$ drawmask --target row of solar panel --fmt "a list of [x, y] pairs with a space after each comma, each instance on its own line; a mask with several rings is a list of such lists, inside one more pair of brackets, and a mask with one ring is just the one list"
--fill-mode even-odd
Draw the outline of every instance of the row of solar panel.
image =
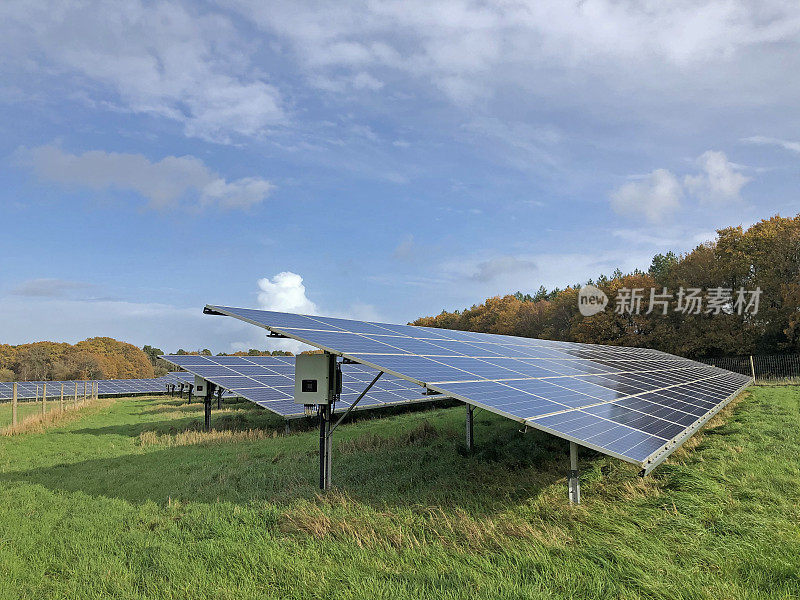
[[[17, 390], [17, 399], [22, 400], [41, 398], [44, 392], [48, 398], [60, 398], [63, 391], [65, 397], [73, 398], [77, 392], [78, 398], [82, 398], [84, 394], [91, 395], [92, 385], [96, 381], [99, 395], [114, 395], [152, 393], [162, 393], [166, 391], [166, 385], [194, 382], [193, 374], [175, 372], [159, 378], [139, 379], [102, 380], [76, 381], [28, 381], [16, 382]], [[12, 400], [14, 382], [0, 382], [0, 400]]]
[[[293, 401], [295, 357], [217, 357], [190, 355], [169, 355], [162, 358], [262, 407], [285, 417], [303, 416], [303, 407]], [[357, 405], [361, 409], [382, 406], [434, 400], [437, 396], [425, 396], [420, 386], [389, 375], [383, 375]], [[342, 369], [342, 391], [335, 410], [346, 410], [357, 398], [379, 371], [360, 364], [343, 364]]]
[[212, 313], [230, 315], [409, 380], [439, 392], [630, 461], [645, 464], [670, 447], [674, 440], [691, 433], [750, 381], [748, 377], [650, 349], [591, 345], [430, 328], [376, 323], [224, 307], [206, 307]]
[[[493, 344], [502, 346], [499, 356], [503, 356], [507, 346], [540, 349], [542, 358], [599, 358], [607, 356], [622, 357], [651, 356], [655, 355], [668, 360], [687, 360], [663, 352], [642, 348], [607, 346], [465, 331], [360, 321], [318, 316], [312, 316], [237, 308], [221, 307], [207, 307], [250, 322], [257, 325], [278, 328], [294, 337], [302, 337], [304, 331], [314, 335], [315, 345], [320, 346], [325, 339], [335, 342], [336, 352], [349, 353], [353, 351], [347, 347], [348, 340], [360, 345], [370, 341], [377, 342], [395, 349], [381, 354], [409, 353], [426, 356], [425, 350], [430, 350], [432, 356], [464, 355], [481, 357], [480, 350], [493, 350], [488, 356], [498, 356]], [[423, 343], [410, 345], [409, 339]], [[454, 350], [453, 354], [441, 350]], [[332, 338], [326, 334], [336, 334]], [[453, 340], [460, 345], [452, 345]]]

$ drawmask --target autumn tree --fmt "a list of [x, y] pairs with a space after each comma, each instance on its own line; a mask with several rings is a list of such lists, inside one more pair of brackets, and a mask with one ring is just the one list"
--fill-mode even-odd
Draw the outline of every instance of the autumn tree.
[[[584, 318], [578, 310], [577, 300], [580, 284], [549, 291], [540, 286], [536, 294], [518, 293], [490, 298], [469, 308], [418, 319], [411, 324], [417, 325], [578, 342], [649, 347], [693, 358], [701, 358], [736, 354], [800, 352], [800, 214], [792, 218], [775, 217], [760, 221], [746, 230], [741, 227], [719, 229], [716, 240], [701, 244], [690, 252], [680, 255], [670, 252], [654, 256], [647, 272], [637, 271], [624, 275], [618, 268], [609, 278], [601, 274], [593, 283], [611, 299], [612, 305], [596, 315]], [[680, 293], [699, 288], [705, 295], [713, 290], [730, 294], [730, 301], [720, 310], [685, 311], [679, 305]], [[622, 289], [643, 294], [639, 311], [615, 310], [614, 299], [620, 299]], [[753, 292], [761, 289], [758, 310], [743, 310], [735, 304], [740, 292]], [[655, 294], [672, 295], [665, 314], [662, 305], [654, 304], [650, 310], [650, 290]]]

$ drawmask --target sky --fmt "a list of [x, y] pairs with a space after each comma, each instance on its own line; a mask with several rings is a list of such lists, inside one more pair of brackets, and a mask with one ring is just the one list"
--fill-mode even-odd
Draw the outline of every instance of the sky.
[[401, 323], [478, 303], [488, 297], [580, 283], [615, 270], [646, 269], [659, 251], [685, 252], [715, 236], [715, 229], [800, 213], [800, 4], [794, 1], [651, 1], [422, 2], [270, 2], [243, 0], [188, 2], [3, 1], [0, 10], [0, 342], [69, 341], [103, 335], [169, 350], [209, 348], [216, 352], [279, 347], [256, 328], [227, 318], [202, 316], [204, 304], [239, 306]]

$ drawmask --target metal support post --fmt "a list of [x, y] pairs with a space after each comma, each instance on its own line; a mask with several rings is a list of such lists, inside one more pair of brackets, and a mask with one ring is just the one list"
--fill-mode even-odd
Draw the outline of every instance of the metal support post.
[[474, 448], [474, 443], [473, 426], [474, 406], [466, 403], [466, 446], [467, 450], [471, 452]]
[[221, 409], [223, 390], [224, 392], [223, 388], [219, 387], [217, 390], [217, 406], [218, 410]]
[[290, 421], [288, 418], [285, 423], [285, 435], [289, 435], [291, 431], [290, 422]]
[[18, 393], [17, 382], [13, 383], [12, 400], [12, 426], [16, 426], [18, 417], [17, 413], [18, 409]]
[[331, 485], [331, 459], [332, 439], [330, 434], [331, 409], [330, 405], [319, 405], [318, 409], [320, 429], [319, 451], [320, 465], [320, 489], [324, 491], [329, 490]]
[[206, 382], [206, 390], [204, 406], [204, 431], [210, 431], [211, 416], [212, 402], [215, 392], [215, 385], [209, 382]]
[[578, 445], [574, 442], [569, 441], [570, 453], [570, 471], [568, 484], [569, 488], [569, 500], [571, 504], [580, 504], [580, 484], [577, 460], [578, 454]]

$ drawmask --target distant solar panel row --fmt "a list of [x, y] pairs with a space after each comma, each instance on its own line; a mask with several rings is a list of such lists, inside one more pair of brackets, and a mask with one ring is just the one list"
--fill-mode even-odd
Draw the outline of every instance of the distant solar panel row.
[[[96, 380], [99, 395], [114, 395], [156, 393], [165, 393], [167, 384], [179, 384], [186, 374], [169, 373], [165, 376], [157, 378], [139, 379]], [[31, 381], [17, 382], [17, 395], [19, 400], [27, 400], [41, 397], [46, 390], [47, 398], [61, 398], [62, 383], [65, 397], [70, 398], [74, 397], [77, 384], [79, 399], [84, 393], [84, 383], [86, 383], [86, 393], [90, 395], [92, 381]], [[13, 382], [0, 382], [0, 400], [11, 400], [13, 393]], [[193, 384], [193, 375], [190, 380]]]
[[224, 307], [208, 306], [206, 312], [232, 316], [391, 374], [591, 448], [648, 467], [671, 451], [750, 382], [749, 377], [658, 351], [646, 349], [552, 341], [501, 335], [389, 324]]
[[[262, 407], [285, 417], [303, 416], [303, 407], [293, 401], [294, 387], [295, 357], [288, 357], [167, 355], [162, 358]], [[358, 404], [358, 408], [369, 408], [413, 402], [435, 400], [437, 396], [424, 396], [422, 387], [400, 378], [384, 375]], [[335, 410], [346, 410], [379, 372], [360, 364], [343, 364], [342, 368], [343, 390]]]

